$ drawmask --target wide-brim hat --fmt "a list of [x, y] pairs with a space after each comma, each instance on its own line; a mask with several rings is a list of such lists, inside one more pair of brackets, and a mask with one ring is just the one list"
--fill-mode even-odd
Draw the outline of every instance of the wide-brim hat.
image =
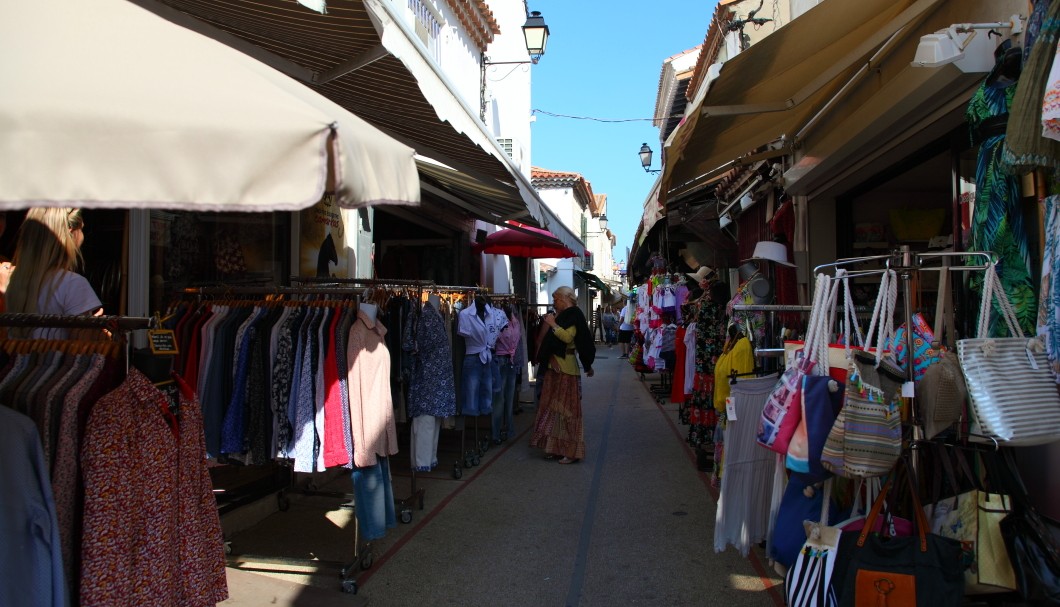
[[782, 243], [771, 241], [761, 241], [756, 244], [752, 257], [743, 262], [753, 261], [757, 262], [766, 261], [770, 261], [788, 267], [796, 267], [794, 264], [788, 261], [787, 250], [786, 246]]
[[696, 272], [692, 273], [686, 273], [687, 276], [693, 279], [697, 282], [701, 282], [705, 279], [713, 279], [716, 273], [714, 269], [708, 266], [703, 265], [698, 268]]

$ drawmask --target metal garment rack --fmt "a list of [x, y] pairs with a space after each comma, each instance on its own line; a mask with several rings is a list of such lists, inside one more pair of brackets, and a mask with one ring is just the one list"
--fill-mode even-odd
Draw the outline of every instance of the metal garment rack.
[[[231, 542], [225, 542], [225, 552], [230, 566], [259, 565], [328, 566], [340, 569], [342, 592], [357, 594], [358, 585], [354, 574], [358, 571], [370, 569], [373, 561], [371, 542], [361, 542], [359, 523], [354, 515], [354, 535], [353, 556], [351, 562], [323, 561], [314, 559], [277, 557], [265, 555], [232, 554]], [[211, 286], [185, 288], [182, 293], [200, 298], [216, 296], [220, 297], [286, 295], [292, 296], [333, 295], [347, 298], [358, 295], [359, 291], [351, 288], [315, 287], [284, 287]], [[343, 508], [355, 511], [356, 507], [351, 493], [322, 491], [316, 489], [312, 484], [304, 489], [294, 489], [295, 474], [292, 467], [289, 474], [289, 486], [280, 489], [277, 494], [278, 508], [283, 511], [289, 510], [288, 494], [294, 492], [304, 495], [344, 499]], [[411, 521], [411, 509], [407, 508], [408, 516]], [[402, 513], [407, 509], [402, 502]]]
[[[902, 282], [903, 318], [907, 328], [905, 333], [906, 351], [910, 353], [910, 360], [906, 370], [906, 381], [910, 384], [915, 383], [915, 369], [912, 363], [913, 343], [912, 319], [914, 313], [912, 301], [912, 280], [915, 274], [922, 272], [962, 272], [983, 271], [998, 263], [999, 259], [996, 253], [988, 251], [964, 251], [912, 252], [906, 245], [890, 254], [844, 259], [815, 267], [814, 275], [826, 268], [836, 268], [852, 266], [871, 261], [883, 261], [886, 268], [851, 272], [846, 275], [852, 277], [878, 274], [888, 270], [894, 270]], [[910, 401], [913, 434], [912, 438], [914, 443], [923, 439], [919, 408], [914, 394]], [[964, 260], [964, 263], [952, 264], [954, 259]], [[974, 260], [980, 263], [967, 263]], [[936, 261], [940, 265], [933, 265]]]

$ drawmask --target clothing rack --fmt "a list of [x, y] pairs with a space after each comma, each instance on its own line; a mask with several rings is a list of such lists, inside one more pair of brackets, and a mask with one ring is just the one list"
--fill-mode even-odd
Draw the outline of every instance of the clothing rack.
[[[348, 562], [325, 562], [314, 559], [279, 557], [266, 555], [232, 554], [230, 542], [226, 542], [225, 547], [228, 563], [233, 566], [257, 565], [331, 566], [339, 568], [341, 576], [341, 587], [344, 592], [356, 594], [358, 587], [354, 574], [359, 570], [369, 570], [373, 561], [370, 542], [361, 543], [359, 521], [354, 516], [354, 536], [352, 560]], [[321, 286], [210, 286], [206, 287], [191, 287], [183, 289], [183, 293], [200, 299], [204, 297], [332, 295], [348, 298], [357, 296], [363, 289]], [[279, 511], [287, 511], [290, 503], [288, 495], [294, 493], [302, 495], [343, 499], [342, 508], [356, 511], [353, 493], [318, 490], [311, 479], [305, 488], [295, 488], [295, 473], [292, 465], [288, 465], [289, 472], [287, 486], [280, 488], [276, 495]], [[414, 486], [413, 495], [405, 500], [395, 500], [403, 522], [410, 522], [412, 510], [408, 503], [418, 496], [420, 510], [424, 508], [422, 489], [417, 493]]]

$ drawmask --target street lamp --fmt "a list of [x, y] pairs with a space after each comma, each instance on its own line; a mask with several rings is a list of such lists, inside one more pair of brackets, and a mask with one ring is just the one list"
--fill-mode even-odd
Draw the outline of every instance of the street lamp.
[[647, 143], [643, 143], [639, 151], [640, 162], [646, 173], [654, 174], [658, 174], [661, 170], [650, 169], [653, 152]]
[[608, 223], [608, 220], [606, 214], [601, 214], [598, 218], [598, 222], [601, 230], [606, 231]]
[[522, 28], [527, 50], [532, 59], [535, 64], [539, 58], [544, 55], [547, 42], [549, 35], [549, 29], [539, 11], [532, 11]]
[[508, 61], [498, 62], [490, 61], [487, 57], [483, 57], [483, 65], [497, 65], [536, 64], [544, 54], [549, 36], [549, 29], [539, 11], [532, 11], [522, 27], [526, 48], [531, 60], [523, 61]]

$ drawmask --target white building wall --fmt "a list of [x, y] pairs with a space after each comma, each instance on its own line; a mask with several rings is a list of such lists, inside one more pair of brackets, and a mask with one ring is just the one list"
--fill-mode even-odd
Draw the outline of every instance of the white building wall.
[[522, 0], [489, 0], [488, 4], [501, 30], [485, 53], [490, 63], [497, 62], [484, 68], [485, 84], [485, 123], [488, 130], [499, 140], [511, 140], [511, 156], [516, 167], [529, 179], [531, 172], [531, 81], [533, 66], [529, 63], [506, 63], [529, 61], [522, 29], [526, 19], [525, 5]]

